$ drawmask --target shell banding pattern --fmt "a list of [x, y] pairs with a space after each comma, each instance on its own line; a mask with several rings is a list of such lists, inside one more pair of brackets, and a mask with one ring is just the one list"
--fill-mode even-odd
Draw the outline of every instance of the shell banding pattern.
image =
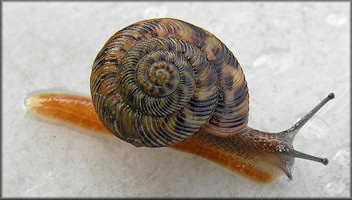
[[246, 83], [240, 66], [236, 59], [226, 46], [210, 33], [189, 23], [174, 19], [164, 18], [142, 21], [131, 25], [114, 34], [106, 43], [95, 59], [92, 70], [91, 79], [91, 91], [94, 107], [104, 125], [113, 133], [120, 138], [136, 146], [160, 147], [173, 145], [182, 142], [195, 134], [202, 128], [213, 129], [217, 135], [221, 135], [244, 129], [248, 120], [248, 95]]

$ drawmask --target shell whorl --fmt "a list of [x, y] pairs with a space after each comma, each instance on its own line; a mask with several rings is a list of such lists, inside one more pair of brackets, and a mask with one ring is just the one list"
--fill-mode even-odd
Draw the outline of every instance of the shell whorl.
[[141, 21], [131, 25], [115, 33], [106, 43], [95, 59], [92, 69], [90, 88], [94, 107], [104, 125], [113, 133], [120, 138], [137, 146], [159, 147], [177, 144], [196, 134], [201, 128], [208, 128], [213, 134], [224, 136], [244, 132], [248, 121], [248, 93], [246, 81], [238, 61], [223, 43], [210, 33], [198, 27], [183, 21], [167, 18]]

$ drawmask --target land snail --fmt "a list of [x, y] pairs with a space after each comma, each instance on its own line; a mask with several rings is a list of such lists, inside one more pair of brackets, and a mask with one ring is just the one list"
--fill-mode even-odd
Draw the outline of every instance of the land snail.
[[137, 147], [169, 147], [203, 157], [238, 172], [248, 178], [261, 183], [270, 182], [281, 175], [286, 174], [288, 178], [292, 179], [291, 169], [296, 157], [319, 162], [328, 165], [328, 159], [313, 156], [294, 150], [292, 143], [295, 136], [302, 126], [322, 107], [330, 100], [334, 98], [334, 93], [330, 94], [306, 115], [289, 129], [278, 133], [266, 133], [248, 127], [249, 98], [246, 80], [239, 62], [225, 45], [213, 35], [207, 31], [184, 21], [170, 18], [161, 18], [141, 21], [126, 27], [113, 35], [105, 44], [97, 55], [93, 65], [90, 80], [91, 96], [94, 108], [102, 123], [108, 130], [119, 138]]

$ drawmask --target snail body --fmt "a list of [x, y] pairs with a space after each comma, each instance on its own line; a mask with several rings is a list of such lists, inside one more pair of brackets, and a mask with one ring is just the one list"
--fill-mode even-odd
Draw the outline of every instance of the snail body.
[[[248, 127], [249, 98], [247, 85], [243, 71], [237, 59], [223, 43], [208, 31], [183, 21], [169, 18], [161, 18], [141, 21], [126, 27], [113, 35], [105, 44], [97, 55], [93, 64], [90, 80], [90, 86], [92, 100], [73, 96], [51, 95], [40, 95], [31, 99], [30, 107], [35, 108], [38, 112], [47, 113], [50, 107], [60, 107], [53, 118], [59, 118], [64, 119], [69, 113], [72, 123], [90, 129], [112, 133], [119, 138], [137, 147], [169, 147], [203, 157], [234, 170], [251, 179], [261, 183], [270, 182], [282, 174], [286, 174], [288, 178], [292, 179], [291, 169], [293, 165], [295, 157], [311, 160], [327, 164], [329, 160], [308, 155], [295, 150], [292, 144], [294, 137], [301, 127], [324, 105], [335, 96], [332, 92], [311, 111], [298, 122], [288, 130], [277, 133], [266, 133]], [[76, 112], [74, 110], [85, 110], [86, 115], [81, 112]], [[86, 119], [84, 124], [80, 118]], [[69, 109], [68, 104], [74, 105]]]
[[[217, 158], [217, 152], [223, 152], [231, 162], [222, 162], [222, 164], [238, 170], [252, 178], [260, 181], [259, 174], [263, 176], [274, 177], [283, 172], [290, 178], [294, 157], [299, 157], [318, 161], [327, 164], [327, 159], [316, 158], [293, 150], [292, 141], [299, 129], [317, 110], [307, 116], [290, 129], [277, 134], [258, 131], [248, 127], [249, 98], [247, 84], [241, 67], [238, 61], [228, 48], [218, 39], [206, 30], [180, 20], [168, 18], [162, 18], [142, 21], [128, 26], [114, 34], [106, 43], [95, 59], [92, 69], [90, 81], [92, 101], [100, 119], [107, 129], [123, 140], [136, 146], [155, 147], [172, 146], [177, 149], [190, 152], [213, 160], [225, 158]], [[320, 105], [318, 109], [334, 96], [330, 94]]]

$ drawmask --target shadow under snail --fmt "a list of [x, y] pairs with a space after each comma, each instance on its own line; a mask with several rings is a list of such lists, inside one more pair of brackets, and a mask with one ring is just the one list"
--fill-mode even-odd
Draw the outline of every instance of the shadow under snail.
[[112, 36], [97, 55], [93, 65], [90, 79], [91, 99], [69, 94], [38, 94], [31, 97], [26, 101], [29, 109], [40, 115], [59, 120], [92, 130], [112, 133], [121, 139], [138, 147], [169, 147], [203, 157], [229, 168], [255, 181], [263, 183], [270, 182], [282, 174], [286, 174], [288, 178], [292, 179], [291, 169], [294, 163], [294, 158], [301, 158], [328, 164], [328, 159], [308, 155], [295, 150], [292, 144], [294, 137], [303, 125], [325, 104], [335, 96], [331, 93], [311, 111], [289, 129], [278, 133], [266, 133], [248, 127], [249, 98], [246, 80], [239, 62], [225, 45], [213, 35], [207, 31], [184, 21], [168, 18], [161, 18], [137, 22], [119, 31]]

